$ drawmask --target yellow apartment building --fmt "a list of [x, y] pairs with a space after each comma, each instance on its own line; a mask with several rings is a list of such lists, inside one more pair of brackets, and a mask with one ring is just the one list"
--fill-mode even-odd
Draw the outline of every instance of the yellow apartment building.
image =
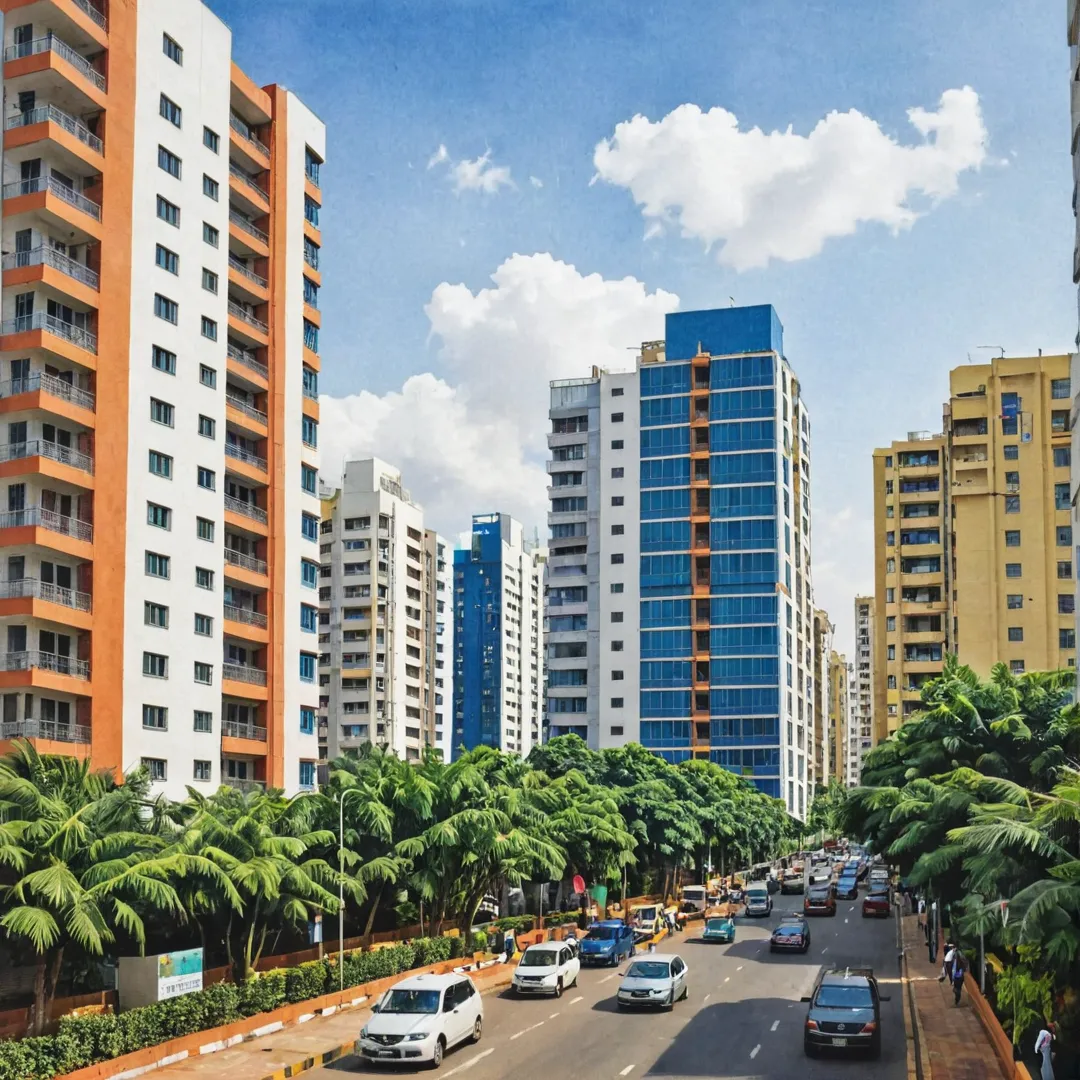
[[828, 674], [834, 627], [824, 609], [815, 609], [813, 613], [813, 681], [814, 687], [813, 710], [813, 739], [811, 773], [813, 784], [828, 784], [828, 757], [829, 689]]
[[827, 765], [827, 775], [822, 782], [827, 784], [834, 780], [845, 784], [846, 743], [849, 715], [849, 690], [850, 668], [845, 655], [834, 651], [830, 651], [828, 668], [829, 686], [829, 703], [827, 741], [828, 760]]
[[950, 400], [945, 422], [950, 449], [953, 512], [951, 546], [953, 645], [960, 659], [985, 677], [994, 663], [1004, 660], [1013, 672], [1075, 667], [1075, 592], [1070, 497], [1070, 359], [1069, 355], [995, 359], [992, 363], [957, 367], [950, 374]]

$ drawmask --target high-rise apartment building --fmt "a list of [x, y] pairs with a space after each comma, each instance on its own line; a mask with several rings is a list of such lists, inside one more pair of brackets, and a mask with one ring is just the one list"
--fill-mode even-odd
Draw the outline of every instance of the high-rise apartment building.
[[445, 608], [446, 595], [437, 589], [441, 574], [445, 586], [445, 565], [439, 569], [439, 539], [425, 529], [423, 512], [403, 486], [400, 472], [376, 458], [346, 462], [341, 489], [328, 493], [322, 504], [320, 587], [319, 719], [325, 719], [326, 733], [320, 756], [332, 758], [344, 751], [371, 743], [391, 750], [404, 760], [418, 762], [424, 749], [436, 745], [436, 694], [440, 660], [438, 622], [440, 598]]
[[784, 357], [781, 324], [770, 305], [672, 314], [666, 320], [666, 340], [644, 343], [635, 370], [551, 383], [550, 554], [546, 615], [549, 671], [546, 719], [552, 736], [574, 730], [596, 748], [637, 741], [672, 761], [704, 757], [745, 776], [802, 818], [810, 804], [814, 719], [814, 629], [810, 553], [810, 426], [797, 378]]
[[949, 479], [946, 435], [909, 431], [908, 438], [873, 452], [875, 573], [874, 624], [870, 635], [873, 652], [874, 692], [874, 742], [882, 740], [919, 707], [921, 685], [941, 672], [949, 644], [950, 562], [946, 556], [949, 519]]
[[[542, 617], [545, 553], [538, 543], [527, 540], [522, 525], [507, 514], [474, 515], [470, 548], [454, 552], [454, 666], [452, 755], [479, 746], [492, 746], [524, 756], [541, 740], [544, 678]], [[560, 669], [560, 685], [577, 687], [585, 685]]]
[[850, 684], [852, 667], [848, 662], [845, 655], [835, 651], [830, 652], [828, 669], [829, 687], [829, 709], [827, 729], [828, 773], [824, 783], [838, 782], [845, 785], [847, 778], [847, 735], [850, 719]]
[[873, 641], [875, 600], [873, 596], [856, 596], [854, 602], [855, 624], [855, 648], [853, 665], [853, 681], [850, 693], [850, 711], [852, 719], [847, 738], [847, 774], [846, 781], [850, 787], [858, 784], [861, 775], [863, 755], [874, 745]]
[[813, 785], [827, 785], [829, 779], [828, 770], [829, 755], [828, 750], [828, 720], [830, 713], [830, 691], [829, 666], [835, 629], [824, 609], [814, 609], [813, 615], [813, 707], [812, 752], [810, 766]]
[[202, 3], [129, 0], [100, 8], [91, 0], [4, 4], [3, 319], [0, 329], [0, 408], [8, 417], [0, 458], [7, 492], [0, 533], [6, 556], [0, 592], [3, 706], [0, 750], [24, 736], [44, 751], [88, 756], [95, 766], [121, 771], [143, 762], [158, 792], [180, 796], [188, 785], [275, 785], [292, 792], [315, 784], [317, 501], [319, 218], [325, 128], [294, 95], [277, 86], [258, 87], [232, 61], [232, 31]]
[[425, 589], [425, 627], [428, 651], [425, 658], [427, 669], [426, 681], [433, 687], [432, 706], [435, 747], [441, 751], [445, 762], [450, 760], [453, 700], [453, 574], [452, 547], [445, 538], [430, 530], [425, 530], [425, 573], [434, 574], [434, 587]]
[[[1074, 540], [1074, 573], [1077, 579], [1077, 595], [1080, 595], [1080, 353], [1072, 355], [1070, 363], [1071, 390], [1073, 395], [1070, 418], [1070, 435], [1071, 445], [1070, 468], [1070, 500], [1072, 511], [1072, 524]], [[1080, 605], [1075, 605], [1076, 609], [1073, 641], [1075, 642], [1080, 631]], [[1080, 685], [1078, 685], [1078, 700], [1080, 700]], [[1077, 462], [1077, 466], [1071, 466], [1071, 462]], [[1078, 670], [1078, 680], [1080, 680], [1080, 670]]]

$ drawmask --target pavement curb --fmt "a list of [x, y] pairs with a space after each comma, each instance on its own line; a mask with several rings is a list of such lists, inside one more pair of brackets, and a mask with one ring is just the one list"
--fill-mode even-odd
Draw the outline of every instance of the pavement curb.
[[907, 1064], [908, 1080], [932, 1080], [932, 1066], [930, 1061], [929, 1052], [918, 1009], [913, 980], [910, 975], [907, 952], [910, 945], [904, 932], [904, 925], [899, 906], [897, 910], [898, 931], [901, 965], [901, 978], [907, 1006], [904, 1011], [907, 1040]]

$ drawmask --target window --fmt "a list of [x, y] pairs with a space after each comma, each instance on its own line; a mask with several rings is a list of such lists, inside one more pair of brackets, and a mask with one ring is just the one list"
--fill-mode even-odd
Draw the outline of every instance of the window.
[[1071, 394], [1070, 378], [1062, 379], [1051, 379], [1051, 397], [1054, 399], [1068, 399]]
[[1008, 444], [1003, 447], [1003, 454], [1004, 460], [1018, 460], [1018, 444]]
[[149, 470], [152, 474], [171, 479], [172, 475], [172, 457], [150, 449], [148, 463]]
[[306, 539], [316, 541], [318, 536], [319, 528], [319, 519], [314, 515], [304, 512], [302, 515], [302, 536]]
[[209, 490], [215, 490], [216, 486], [216, 475], [214, 471], [200, 465], [197, 469], [197, 482], [199, 487]]
[[161, 268], [173, 274], [178, 274], [178, 255], [160, 244], [156, 245], [156, 265]]
[[215, 537], [215, 524], [212, 520], [201, 517], [197, 517], [197, 539], [213, 542]]
[[1060, 525], [1056, 527], [1056, 546], [1061, 547], [1071, 547], [1072, 543], [1072, 527], [1068, 525]]
[[1022, 594], [1007, 594], [1007, 609], [1021, 609], [1023, 606], [1023, 598]]
[[208, 760], [200, 760], [196, 759], [193, 763], [194, 770], [192, 778], [196, 781], [211, 781], [211, 762]]
[[195, 583], [198, 588], [209, 590], [213, 590], [214, 586], [214, 571], [206, 568], [196, 567], [195, 576]]
[[614, 697], [610, 699], [610, 708], [624, 708], [624, 698], [620, 697]]
[[206, 268], [202, 268], [202, 287], [209, 292], [216, 295], [219, 289], [219, 279], [217, 274]]
[[164, 655], [144, 651], [143, 656], [143, 672], [144, 676], [164, 679], [168, 677], [168, 657]]
[[199, 684], [212, 685], [212, 665], [207, 663], [195, 661], [194, 664], [194, 681]]
[[1022, 567], [1020, 563], [1005, 563], [1005, 569], [1006, 577], [1011, 578], [1017, 578], [1022, 576]]
[[1058, 614], [1072, 614], [1075, 610], [1075, 596], [1071, 593], [1058, 595]]
[[200, 414], [198, 421], [198, 435], [211, 439], [215, 439], [216, 425], [216, 421], [212, 418]]
[[142, 709], [142, 725], [144, 729], [159, 730], [167, 730], [168, 709], [166, 707], [143, 704]]
[[180, 223], [180, 208], [159, 195], [157, 198], [157, 214], [158, 218], [175, 227], [179, 227]]
[[896, 616], [887, 616], [885, 628], [886, 632], [893, 632], [896, 628]]
[[154, 314], [158, 317], [173, 324], [178, 323], [178, 304], [174, 301], [160, 294], [155, 294], [154, 303]]
[[318, 441], [318, 422], [305, 414], [302, 418], [302, 442], [309, 447], [317, 447]]
[[624, 467], [615, 467], [611, 469], [611, 479], [624, 478]]
[[155, 398], [151, 397], [150, 402], [150, 419], [154, 422], [169, 427], [174, 427], [174, 409], [172, 405], [168, 403]]
[[182, 108], [174, 102], [163, 93], [160, 95], [159, 112], [160, 116], [166, 119], [177, 128], [181, 128], [182, 124]]
[[1022, 627], [1008, 627], [1008, 640], [1011, 642], [1021, 642], [1024, 640], [1023, 629]]
[[313, 281], [305, 275], [303, 279], [303, 293], [304, 303], [316, 309], [319, 307], [318, 300], [318, 296], [319, 286]]
[[203, 145], [217, 155], [220, 149], [220, 138], [218, 134], [208, 127], [204, 126], [203, 139]]
[[1071, 467], [1071, 451], [1069, 447], [1061, 447], [1053, 449], [1053, 461], [1054, 467]]
[[203, 241], [215, 248], [219, 248], [219, 241], [220, 235], [218, 229], [203, 221]]
[[322, 163], [322, 159], [309, 147], [305, 147], [305, 174], [312, 183], [319, 187], [320, 167]]
[[1020, 513], [1020, 495], [1006, 495], [1004, 501], [1005, 514]]
[[1005, 530], [1005, 546], [1010, 547], [1019, 547], [1021, 544], [1021, 534], [1020, 530]]
[[1059, 629], [1059, 649], [1071, 650], [1076, 648], [1076, 641], [1075, 630], [1070, 628]]
[[895, 531], [887, 531], [885, 540], [886, 546], [890, 547], [895, 546]]
[[311, 605], [301, 604], [300, 617], [301, 630], [312, 633], [317, 632], [317, 608]]
[[149, 551], [145, 551], [145, 571], [147, 575], [167, 579], [170, 575], [170, 557], [165, 555]]
[[303, 586], [310, 588], [316, 588], [319, 574], [319, 564], [302, 558], [301, 563], [301, 582]]
[[302, 490], [310, 494], [317, 494], [317, 470], [314, 468], [305, 464], [301, 464], [301, 482]]
[[212, 733], [212, 715], [210, 711], [202, 710], [194, 710], [194, 720], [193, 727], [195, 732]]
[[1063, 433], [1069, 431], [1069, 420], [1070, 414], [1069, 410], [1055, 410], [1051, 412], [1051, 429], [1052, 433]]
[[1012, 674], [1023, 674], [1025, 670], [1025, 662], [1021, 659], [1010, 660], [1010, 670]]
[[164, 782], [167, 778], [167, 767], [165, 759], [161, 759], [146, 757], [141, 757], [141, 765], [146, 771], [151, 781]]
[[611, 506], [623, 506], [625, 501], [624, 496], [612, 496], [611, 501]]
[[203, 194], [215, 201], [219, 201], [219, 183], [207, 174], [203, 174]]
[[[310, 761], [301, 761], [299, 764], [299, 787], [302, 789], [312, 789], [315, 785], [315, 763]], [[459, 997], [459, 1000], [464, 1001], [464, 997]], [[471, 993], [467, 996], [472, 996]]]
[[301, 653], [299, 658], [300, 676], [301, 681], [310, 682], [314, 682], [315, 676], [316, 656], [313, 654]]
[[315, 324], [306, 319], [303, 320], [304, 343], [305, 348], [315, 353], [319, 353], [319, 329]]
[[318, 373], [307, 365], [302, 365], [302, 389], [304, 396], [308, 397], [314, 400], [318, 400]]
[[625, 557], [623, 553], [613, 553], [611, 556], [611, 564], [616, 565], [620, 565], [624, 564]]
[[145, 625], [168, 629], [169, 623], [169, 607], [148, 601], [144, 603], [144, 621]]
[[194, 634], [201, 636], [212, 636], [213, 630], [213, 617], [204, 614], [196, 613], [194, 616]]
[[213, 341], [218, 340], [218, 325], [216, 321], [205, 316], [201, 316], [201, 333], [203, 337]]
[[624, 583], [619, 582], [617, 583], [611, 583], [610, 588], [610, 592], [614, 594], [619, 594], [623, 593], [624, 589]]
[[1069, 482], [1059, 483], [1054, 485], [1055, 507], [1058, 510], [1068, 510], [1070, 507], [1070, 501]]
[[301, 706], [300, 711], [300, 731], [304, 734], [314, 734], [315, 730], [315, 709], [305, 706]]
[[304, 239], [304, 259], [306, 263], [314, 269], [319, 270], [319, 256], [320, 250], [318, 245], [305, 236]]
[[1010, 417], [1003, 417], [1001, 420], [1001, 432], [1003, 436], [1015, 436], [1018, 431], [1018, 424], [1015, 415]]
[[181, 46], [171, 37], [167, 34], [163, 34], [163, 53], [177, 64], [182, 66], [183, 60], [183, 51]]
[[1020, 476], [1018, 471], [1006, 471], [1004, 475], [1005, 484], [1007, 488], [1014, 489], [1018, 488], [1020, 484]]
[[614, 623], [620, 623], [624, 621], [624, 613], [620, 611], [611, 612], [611, 617], [610, 621]]
[[316, 228], [319, 228], [319, 215], [320, 207], [318, 203], [305, 194], [305, 203], [304, 210], [305, 220]]
[[202, 364], [200, 366], [199, 382], [203, 385], [210, 388], [216, 388], [216, 369]]
[[181, 176], [182, 163], [180, 158], [163, 146], [159, 145], [158, 152], [158, 164], [161, 169], [179, 180]]
[[167, 507], [151, 502], [147, 502], [147, 521], [149, 525], [167, 530], [171, 529], [171, 510]]
[[152, 368], [171, 375], [176, 375], [176, 354], [173, 353], [156, 345], [152, 346]]
[[624, 440], [612, 440], [611, 445], [611, 450], [620, 450], [624, 449]]
[[1057, 561], [1057, 579], [1072, 579], [1072, 564], [1071, 560]]
[[619, 524], [611, 525], [611, 535], [624, 535], [625, 530], [623, 525]]
[[618, 387], [616, 388], [612, 388], [611, 393], [611, 397], [617, 397], [624, 396], [624, 388]]
[[621, 640], [615, 640], [611, 642], [611, 651], [619, 652], [623, 651], [624, 647], [624, 642]]

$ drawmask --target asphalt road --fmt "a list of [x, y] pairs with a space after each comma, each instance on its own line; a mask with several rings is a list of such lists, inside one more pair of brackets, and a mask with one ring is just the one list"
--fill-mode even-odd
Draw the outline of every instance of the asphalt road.
[[[439, 1075], [481, 1080], [545, 1080], [571, 1074], [592, 1078], [657, 1077], [685, 1080], [702, 1077], [750, 1080], [832, 1080], [873, 1076], [875, 1080], [906, 1080], [905, 1043], [894, 919], [862, 919], [860, 901], [839, 901], [837, 916], [811, 918], [811, 948], [807, 954], [769, 954], [768, 933], [785, 911], [800, 910], [803, 897], [774, 895], [774, 912], [769, 919], [738, 919], [736, 941], [730, 945], [706, 945], [696, 940], [693, 930], [662, 942], [656, 951], [680, 953], [689, 968], [689, 996], [670, 1012], [620, 1012], [613, 997], [626, 963], [618, 969], [583, 969], [577, 986], [560, 999], [512, 999], [507, 993], [485, 997], [485, 1031], [479, 1045], [466, 1044], [448, 1053]], [[872, 966], [889, 1001], [882, 1005], [883, 1051], [879, 1062], [845, 1058], [808, 1059], [803, 1054], [802, 1031], [807, 1006], [799, 1001], [825, 966]], [[341, 1080], [342, 1072], [382, 1072], [396, 1076], [420, 1071], [409, 1067], [368, 1065], [355, 1057], [309, 1073], [310, 1080]]]

